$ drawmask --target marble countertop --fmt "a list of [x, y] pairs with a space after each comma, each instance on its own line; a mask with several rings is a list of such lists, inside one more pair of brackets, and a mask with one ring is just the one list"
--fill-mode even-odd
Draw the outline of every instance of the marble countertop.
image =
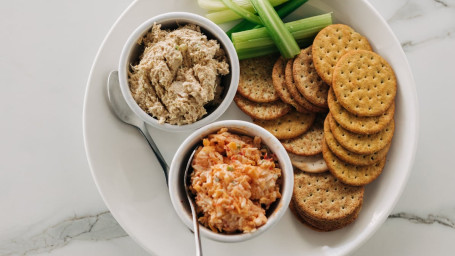
[[[0, 10], [0, 29], [2, 36], [0, 43], [0, 106], [3, 123], [0, 127], [0, 206], [0, 255], [145, 255], [149, 255], [130, 238], [117, 223], [107, 209], [98, 192], [91, 176], [85, 155], [82, 134], [82, 110], [85, 88], [91, 66], [99, 46], [109, 29], [131, 0], [68, 1], [64, 0], [30, 1], [19, 0], [2, 3]], [[455, 238], [455, 168], [450, 160], [455, 154], [455, 99], [455, 0], [370, 0], [388, 22], [403, 46], [415, 78], [420, 108], [420, 124], [419, 145], [413, 170], [402, 196], [384, 225], [352, 255], [454, 255], [453, 246]]]

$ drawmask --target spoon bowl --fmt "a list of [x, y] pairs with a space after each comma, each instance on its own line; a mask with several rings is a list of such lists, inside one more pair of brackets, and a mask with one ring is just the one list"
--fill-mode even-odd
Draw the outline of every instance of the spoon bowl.
[[160, 164], [164, 172], [167, 185], [168, 183], [168, 176], [169, 168], [165, 160], [148, 131], [146, 125], [131, 109], [126, 102], [123, 96], [120, 88], [118, 72], [113, 70], [109, 75], [107, 89], [109, 103], [111, 108], [114, 113], [119, 119], [125, 123], [137, 128], [146, 139], [148, 143], [152, 149]]

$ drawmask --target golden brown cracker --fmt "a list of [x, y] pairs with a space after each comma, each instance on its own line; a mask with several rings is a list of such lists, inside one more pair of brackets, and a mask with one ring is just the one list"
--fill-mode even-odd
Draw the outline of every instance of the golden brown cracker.
[[350, 215], [342, 219], [334, 221], [320, 220], [311, 218], [301, 212], [298, 211], [294, 205], [295, 204], [293, 201], [293, 205], [295, 213], [293, 214], [298, 214], [298, 217], [300, 217], [302, 222], [307, 225], [311, 228], [317, 231], [322, 232], [334, 231], [335, 230], [340, 229], [350, 224], [356, 220], [361, 209], [361, 205], [355, 209], [353, 213]]
[[371, 154], [380, 150], [384, 148], [391, 142], [394, 132], [394, 119], [381, 131], [375, 134], [370, 134], [366, 135], [362, 134], [356, 134], [349, 131], [340, 126], [332, 117], [330, 113], [327, 116], [329, 123], [331, 132], [337, 141], [346, 149], [352, 152], [359, 154]]
[[349, 164], [362, 166], [374, 164], [385, 158], [392, 143], [390, 143], [384, 148], [377, 152], [371, 153], [373, 154], [363, 155], [354, 153], [347, 150], [338, 143], [332, 133], [330, 127], [328, 119], [324, 120], [324, 139], [327, 144], [329, 149], [335, 155], [341, 160]]
[[238, 87], [237, 91], [241, 95], [247, 99], [251, 101], [261, 103], [272, 102], [278, 100], [279, 98], [273, 86], [272, 76], [271, 76], [274, 64], [278, 56], [272, 55], [268, 55], [266, 56], [241, 60], [240, 63], [240, 75]]
[[327, 101], [327, 97], [328, 93], [329, 85], [322, 80], [317, 73], [315, 69], [313, 64], [312, 51], [311, 45], [309, 48], [303, 49], [295, 59], [293, 63], [293, 76], [295, 85], [298, 90], [308, 101], [316, 106], [324, 108], [328, 108]]
[[323, 128], [323, 124], [324, 118], [321, 116], [317, 116], [313, 124], [308, 131], [299, 136], [292, 139], [284, 140], [281, 142], [287, 151], [293, 153], [297, 155], [306, 156], [310, 156], [319, 154], [322, 152]]
[[286, 85], [285, 74], [285, 69], [287, 61], [282, 57], [280, 57], [275, 63], [273, 68], [272, 75], [273, 86], [274, 86], [276, 92], [283, 102], [284, 102], [291, 105], [299, 112], [304, 113], [308, 113], [309, 111], [304, 108], [295, 101], [289, 92]]
[[386, 112], [394, 102], [397, 90], [397, 81], [393, 70], [386, 60], [379, 55], [373, 52], [364, 50], [355, 50], [347, 53], [341, 57], [337, 63], [333, 73], [333, 80], [332, 87], [338, 101], [347, 111], [360, 116], [379, 116]]
[[385, 128], [392, 119], [393, 119], [395, 110], [395, 103], [392, 104], [387, 111], [379, 116], [365, 117], [356, 115], [351, 113], [345, 109], [339, 104], [337, 99], [332, 89], [330, 89], [328, 95], [328, 103], [331, 115], [335, 120], [338, 123], [344, 128], [352, 132], [360, 134], [372, 134], [377, 133]]
[[288, 153], [289, 156], [292, 164], [294, 167], [302, 171], [312, 173], [319, 173], [324, 172], [328, 170], [328, 168], [321, 154], [316, 155], [312, 156], [304, 156], [296, 155], [292, 153]]
[[366, 166], [358, 166], [349, 164], [342, 161], [332, 153], [325, 142], [323, 140], [323, 156], [326, 162], [330, 172], [344, 183], [354, 186], [361, 186], [369, 184], [373, 181], [381, 174], [385, 164], [386, 158], [384, 158], [378, 162], [374, 164]]
[[281, 101], [277, 101], [269, 103], [258, 103], [250, 101], [237, 94], [236, 95], [233, 100], [241, 110], [246, 114], [255, 119], [269, 120], [278, 118], [283, 116], [288, 113], [291, 109], [290, 105], [287, 104]]
[[332, 77], [335, 66], [340, 58], [349, 51], [359, 49], [368, 50], [372, 50], [371, 46], [366, 38], [353, 30], [351, 27], [341, 24], [334, 24], [326, 27], [319, 32], [313, 41], [312, 50], [313, 60], [314, 66], [318, 74], [328, 85], [332, 85]]
[[356, 210], [360, 207], [363, 201], [364, 189], [362, 186], [352, 186], [345, 184], [328, 172], [315, 174], [311, 173], [299, 172], [294, 175], [294, 187], [292, 199], [294, 200], [294, 205], [297, 211], [302, 215], [314, 220], [334, 223], [348, 219], [350, 216], [355, 215]]
[[311, 112], [318, 112], [323, 113], [328, 111], [328, 109], [326, 108], [322, 108], [314, 105], [304, 98], [297, 89], [294, 82], [293, 73], [293, 59], [289, 59], [286, 65], [285, 72], [285, 74], [286, 86], [290, 94], [296, 102], [302, 106], [306, 109]]
[[287, 114], [281, 117], [271, 120], [262, 120], [254, 119], [253, 122], [269, 131], [274, 136], [279, 139], [287, 139], [294, 138], [306, 132], [312, 125], [315, 119], [315, 113], [300, 113], [296, 111], [292, 111]]

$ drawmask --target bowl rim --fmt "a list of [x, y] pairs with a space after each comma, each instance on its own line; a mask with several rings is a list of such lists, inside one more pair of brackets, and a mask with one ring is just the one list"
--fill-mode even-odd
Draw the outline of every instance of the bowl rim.
[[180, 219], [189, 229], [193, 230], [193, 223], [190, 215], [185, 213], [182, 202], [186, 202], [186, 198], [179, 197], [179, 190], [183, 185], [179, 184], [182, 162], [187, 159], [186, 154], [194, 148], [195, 144], [209, 134], [216, 133], [220, 128], [238, 129], [250, 134], [247, 136], [257, 136], [261, 137], [261, 142], [267, 146], [277, 157], [282, 171], [282, 183], [281, 196], [275, 210], [270, 215], [267, 222], [255, 231], [250, 233], [232, 234], [215, 233], [200, 224], [200, 233], [205, 236], [213, 240], [227, 243], [246, 241], [263, 233], [278, 222], [287, 210], [292, 196], [294, 183], [293, 168], [288, 155], [279, 140], [269, 132], [263, 128], [253, 123], [239, 120], [224, 120], [215, 122], [193, 132], [179, 147], [172, 161], [169, 171], [169, 193], [173, 207]]
[[[213, 22], [206, 18], [197, 14], [186, 12], [168, 12], [153, 17], [147, 20], [137, 27], [129, 36], [121, 51], [118, 69], [119, 73], [119, 81], [122, 93], [128, 105], [134, 113], [146, 123], [161, 130], [175, 132], [189, 131], [194, 130], [210, 123], [216, 120], [226, 111], [233, 99], [237, 90], [240, 74], [239, 60], [232, 42], [223, 30]], [[211, 33], [225, 51], [229, 62], [230, 74], [231, 78], [228, 89], [223, 100], [215, 110], [201, 119], [193, 123], [184, 125], [173, 125], [166, 123], [161, 124], [154, 118], [141, 109], [134, 99], [130, 91], [127, 75], [127, 69], [123, 67], [129, 67], [129, 57], [137, 42], [145, 33], [150, 30], [154, 23], [173, 23], [171, 22], [179, 23], [178, 22], [195, 24], [207, 31]]]

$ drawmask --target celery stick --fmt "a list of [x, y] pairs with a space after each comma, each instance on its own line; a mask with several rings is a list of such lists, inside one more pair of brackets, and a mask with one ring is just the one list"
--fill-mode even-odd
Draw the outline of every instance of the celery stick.
[[[224, 5], [222, 1], [218, 0], [198, 0], [198, 5], [202, 8], [209, 11], [217, 11], [226, 10], [229, 8]], [[233, 0], [234, 3], [243, 8], [246, 8], [250, 10], [253, 10], [252, 6], [249, 0]], [[288, 1], [289, 0], [269, 0], [269, 1], [273, 6], [277, 6], [282, 4]]]
[[278, 47], [277, 49], [274, 45], [273, 47], [269, 47], [259, 48], [255, 50], [243, 50], [237, 51], [237, 53], [239, 60], [263, 56], [277, 52], [278, 52]]
[[[270, 53], [278, 51], [273, 40], [271, 38], [265, 28], [260, 28], [242, 32], [232, 33], [232, 41], [240, 59], [248, 58], [266, 55]], [[320, 30], [332, 23], [331, 13], [329, 13], [286, 23], [285, 25], [297, 42], [300, 47], [305, 47], [311, 44], [313, 39]]]
[[300, 49], [292, 35], [286, 27], [283, 22], [274, 9], [267, 0], [250, 0], [260, 17], [268, 33], [276, 45], [280, 52], [283, 57], [287, 59], [293, 57], [300, 53]]
[[220, 24], [228, 22], [239, 19], [243, 18], [242, 17], [231, 10], [229, 9], [227, 10], [218, 11], [214, 12], [210, 12], [206, 14], [206, 18], [207, 18], [217, 24]]
[[[280, 18], [284, 18], [287, 16], [306, 2], [309, 0], [291, 0], [277, 7], [276, 10]], [[251, 22], [247, 20], [243, 20], [227, 31], [226, 34], [231, 38], [232, 33], [234, 33], [255, 28], [261, 27], [256, 24]]]
[[253, 23], [255, 23], [261, 25], [262, 25], [262, 21], [261, 20], [258, 16], [251, 12], [237, 5], [231, 0], [221, 0], [226, 6], [237, 14], [241, 16], [245, 19]]
[[[228, 22], [240, 19], [242, 19], [242, 17], [233, 11], [229, 9], [225, 9], [225, 10], [210, 12], [206, 14], [206, 17], [214, 22], [214, 23], [219, 24]], [[288, 1], [290, 0], [270, 0], [271, 4], [274, 6], [276, 6]], [[256, 13], [252, 5], [247, 6], [249, 7], [245, 7], [246, 10]]]
[[[286, 28], [292, 33], [290, 34], [299, 33], [308, 33], [311, 37], [315, 30], [319, 31], [322, 26], [322, 28], [328, 25], [332, 24], [332, 18], [331, 13], [328, 13], [290, 22], [285, 24]], [[254, 29], [235, 33], [232, 34], [232, 38], [233, 42], [242, 42], [250, 40], [264, 39], [271, 39], [267, 32], [266, 28], [258, 28]]]
[[[236, 49], [240, 49], [253, 48], [263, 46], [267, 46], [274, 45], [274, 41], [272, 40], [270, 36], [266, 35], [262, 37], [259, 37], [255, 39], [245, 40], [238, 40], [234, 38], [235, 32], [233, 35], [233, 43]], [[291, 33], [295, 40], [298, 40], [306, 38], [312, 38], [322, 29], [328, 25], [322, 25], [303, 30], [292, 32]]]
[[[262, 56], [274, 53], [279, 52], [278, 48], [274, 45], [270, 45], [268, 46], [264, 46], [256, 48], [249, 48], [237, 50], [237, 54], [240, 60], [250, 58]], [[300, 48], [305, 48], [311, 45], [313, 41], [313, 38], [303, 38], [305, 39], [296, 40]]]

